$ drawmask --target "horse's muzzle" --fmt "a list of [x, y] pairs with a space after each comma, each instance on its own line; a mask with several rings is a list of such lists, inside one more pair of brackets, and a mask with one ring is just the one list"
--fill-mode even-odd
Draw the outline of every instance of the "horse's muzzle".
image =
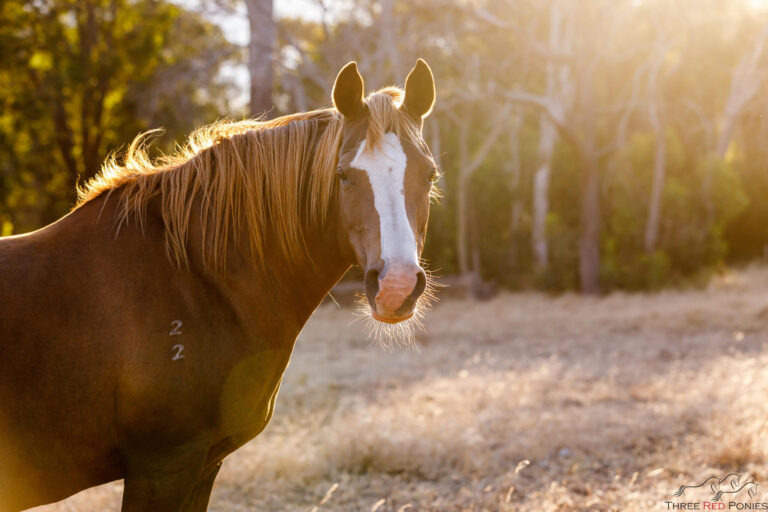
[[417, 265], [405, 263], [386, 265], [383, 273], [375, 269], [368, 270], [365, 275], [365, 291], [375, 319], [387, 323], [396, 323], [412, 318], [416, 303], [426, 287], [426, 276], [423, 270]]

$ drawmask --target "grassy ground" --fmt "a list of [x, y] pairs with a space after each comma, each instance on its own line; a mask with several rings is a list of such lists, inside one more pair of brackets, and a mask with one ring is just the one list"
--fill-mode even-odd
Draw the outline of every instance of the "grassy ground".
[[[281, 391], [274, 420], [262, 435], [228, 458], [214, 488], [211, 511], [379, 511], [666, 510], [665, 502], [680, 485], [698, 483], [709, 475], [739, 471], [768, 488], [768, 269], [753, 269], [717, 277], [706, 290], [637, 295], [612, 295], [598, 300], [569, 295], [553, 298], [539, 294], [505, 294], [487, 302], [445, 300], [426, 316], [427, 333], [419, 336], [419, 349], [386, 351], [367, 343], [351, 312], [324, 305], [313, 317], [299, 339]], [[90, 490], [40, 511], [119, 510], [120, 483]], [[748, 501], [768, 501], [767, 491]]]

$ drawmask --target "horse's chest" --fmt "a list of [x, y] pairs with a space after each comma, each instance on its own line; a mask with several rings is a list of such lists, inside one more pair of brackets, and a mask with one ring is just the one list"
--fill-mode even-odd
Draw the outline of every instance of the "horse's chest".
[[279, 385], [289, 357], [289, 352], [265, 349], [244, 353], [233, 350], [224, 344], [220, 345], [218, 354], [211, 353], [203, 357], [197, 353], [195, 344], [187, 342], [185, 348], [186, 358], [168, 362], [168, 367], [149, 367], [150, 371], [128, 372], [120, 382], [117, 411], [118, 428], [124, 436], [135, 439], [151, 439], [156, 442], [171, 444], [199, 443], [214, 445], [226, 439], [235, 441], [240, 445], [257, 435], [266, 425], [271, 418]]
[[220, 414], [220, 423], [224, 431], [229, 435], [243, 436], [249, 439], [261, 432], [271, 418], [274, 410], [274, 405], [282, 376], [287, 362], [287, 358], [275, 356], [265, 357], [261, 354], [247, 357], [234, 366], [224, 380], [219, 406]]

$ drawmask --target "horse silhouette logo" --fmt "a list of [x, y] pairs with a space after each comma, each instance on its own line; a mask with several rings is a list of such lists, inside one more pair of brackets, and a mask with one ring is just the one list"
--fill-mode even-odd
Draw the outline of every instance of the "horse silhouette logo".
[[672, 495], [675, 497], [680, 497], [684, 495], [686, 490], [691, 489], [703, 488], [708, 485], [713, 494], [711, 501], [716, 502], [720, 502], [725, 494], [735, 495], [746, 489], [750, 498], [753, 498], [757, 493], [758, 484], [751, 480], [741, 484], [742, 475], [737, 473], [730, 473], [720, 478], [713, 475], [707, 478], [697, 485], [684, 485], [679, 487], [677, 491]]

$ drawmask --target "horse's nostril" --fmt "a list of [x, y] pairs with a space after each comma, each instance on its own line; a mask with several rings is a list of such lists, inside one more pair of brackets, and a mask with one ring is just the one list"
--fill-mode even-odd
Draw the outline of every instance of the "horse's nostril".
[[417, 275], [417, 283], [411, 296], [415, 296], [416, 299], [423, 293], [426, 287], [426, 276], [424, 271], [420, 270]]
[[410, 295], [405, 299], [401, 307], [396, 312], [397, 316], [402, 316], [411, 312], [417, 301], [426, 288], [426, 276], [424, 272], [420, 270], [417, 275], [417, 283]]
[[378, 293], [379, 289], [379, 272], [376, 270], [368, 270], [365, 274], [364, 278], [364, 282], [365, 292], [369, 302], [370, 306], [375, 310], [375, 306], [374, 302], [375, 298]]

